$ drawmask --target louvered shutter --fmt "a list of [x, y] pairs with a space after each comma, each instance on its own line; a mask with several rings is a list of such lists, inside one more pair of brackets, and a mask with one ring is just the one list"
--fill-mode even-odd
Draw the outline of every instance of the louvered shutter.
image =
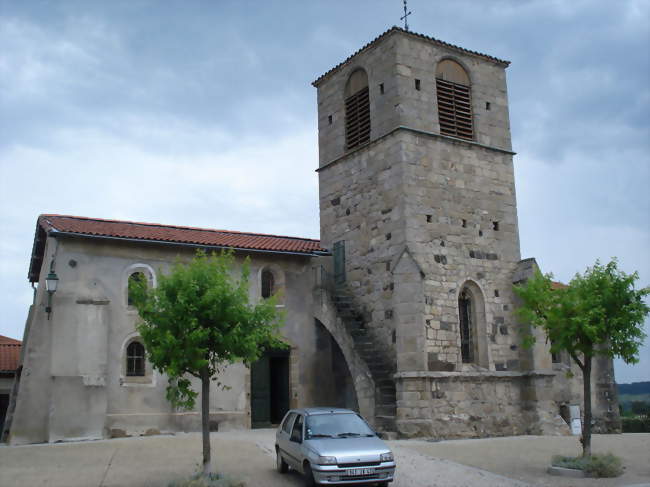
[[471, 94], [470, 87], [457, 83], [437, 78], [436, 81], [438, 106], [440, 129], [441, 134], [453, 136], [468, 139], [473, 139], [473, 133], [471, 103]]
[[346, 132], [346, 147], [348, 150], [366, 143], [370, 140], [370, 116], [369, 89], [367, 86], [350, 96], [345, 101], [345, 106], [346, 118], [345, 122]]

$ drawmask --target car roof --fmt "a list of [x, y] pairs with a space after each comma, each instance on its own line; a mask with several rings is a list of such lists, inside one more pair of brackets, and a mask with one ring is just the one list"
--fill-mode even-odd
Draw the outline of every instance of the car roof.
[[326, 414], [357, 414], [356, 412], [348, 409], [340, 408], [316, 407], [311, 407], [309, 408], [304, 408], [292, 409], [291, 412], [301, 413], [307, 416], [313, 415]]

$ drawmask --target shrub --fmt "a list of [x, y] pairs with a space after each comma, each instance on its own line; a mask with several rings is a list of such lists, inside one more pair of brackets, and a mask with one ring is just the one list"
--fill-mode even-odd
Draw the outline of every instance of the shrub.
[[213, 473], [206, 476], [200, 473], [197, 473], [186, 479], [175, 481], [169, 484], [168, 487], [245, 487], [245, 483], [241, 480], [219, 473]]
[[586, 474], [592, 477], [619, 477], [623, 472], [622, 462], [620, 458], [610, 453], [602, 455], [593, 455], [589, 457], [584, 469]]
[[650, 419], [646, 418], [632, 417], [625, 417], [621, 418], [622, 424], [622, 431], [625, 433], [639, 433], [650, 432]]
[[575, 469], [584, 471], [587, 476], [592, 477], [615, 477], [619, 476], [623, 473], [623, 469], [621, 459], [610, 453], [605, 454], [595, 454], [586, 458], [580, 457], [554, 456], [552, 460], [552, 465], [558, 467]]

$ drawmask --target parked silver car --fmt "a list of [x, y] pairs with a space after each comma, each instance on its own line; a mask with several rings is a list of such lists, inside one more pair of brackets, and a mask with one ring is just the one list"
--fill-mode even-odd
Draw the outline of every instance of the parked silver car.
[[290, 467], [302, 473], [305, 477], [307, 486], [319, 485], [360, 484], [387, 486], [393, 479], [396, 467], [393, 454], [384, 442], [356, 412], [347, 409], [329, 408], [291, 409], [285, 416], [276, 434], [276, 444], [277, 468], [280, 473], [286, 473]]

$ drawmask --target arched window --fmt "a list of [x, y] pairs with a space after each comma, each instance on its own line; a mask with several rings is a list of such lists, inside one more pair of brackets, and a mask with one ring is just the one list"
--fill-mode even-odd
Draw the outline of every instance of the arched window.
[[272, 272], [267, 269], [263, 269], [261, 276], [261, 294], [262, 298], [270, 298], [274, 293], [275, 280]]
[[440, 130], [441, 134], [468, 139], [473, 139], [473, 131], [471, 101], [471, 92], [469, 76], [463, 67], [458, 63], [449, 59], [444, 59], [438, 63], [436, 71], [436, 85]]
[[461, 355], [463, 363], [470, 363], [474, 362], [474, 358], [473, 321], [474, 319], [472, 307], [472, 301], [470, 292], [465, 288], [461, 293], [458, 300], [459, 312], [459, 323], [461, 343]]
[[134, 284], [146, 281], [146, 275], [142, 272], [135, 272], [130, 274], [128, 279], [127, 302], [128, 306], [133, 306], [133, 297], [131, 289], [132, 282]]
[[348, 150], [359, 146], [370, 141], [370, 112], [368, 78], [366, 72], [362, 69], [358, 69], [351, 74], [347, 82], [345, 89], [345, 117], [346, 149]]
[[137, 341], [133, 341], [127, 346], [126, 361], [126, 376], [145, 376], [145, 350], [143, 345]]

